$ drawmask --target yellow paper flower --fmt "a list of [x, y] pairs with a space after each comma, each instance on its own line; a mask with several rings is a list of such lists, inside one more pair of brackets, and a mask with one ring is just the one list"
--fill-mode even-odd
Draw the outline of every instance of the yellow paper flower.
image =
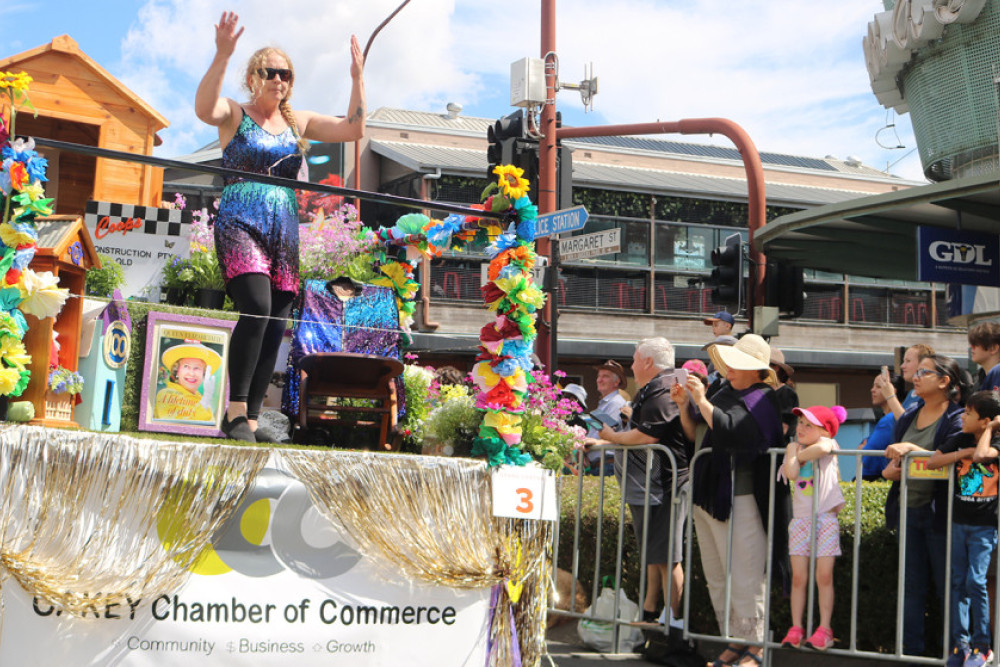
[[474, 384], [483, 392], [487, 392], [499, 383], [501, 379], [499, 375], [494, 372], [489, 362], [485, 361], [475, 364], [471, 373]]
[[527, 392], [527, 379], [522, 368], [518, 368], [513, 375], [504, 378], [504, 380], [511, 388], [515, 392]]
[[18, 286], [24, 299], [18, 307], [23, 313], [32, 315], [40, 319], [57, 315], [62, 308], [69, 295], [68, 289], [58, 287], [58, 278], [49, 271], [39, 273], [27, 268], [22, 273]]
[[0, 395], [9, 395], [15, 388], [20, 378], [20, 371], [14, 368], [2, 368], [0, 371]]
[[495, 429], [501, 436], [511, 434], [519, 434], [521, 431], [521, 417], [520, 415], [503, 412], [495, 412], [489, 411], [484, 417], [483, 426]]
[[532, 285], [518, 293], [518, 298], [521, 302], [540, 308], [544, 306], [545, 296], [538, 287], [532, 284]]
[[0, 225], [0, 240], [5, 245], [12, 248], [27, 244], [35, 243], [36, 239], [32, 235], [25, 232], [18, 231], [8, 223], [4, 223]]
[[510, 165], [501, 165], [494, 168], [493, 173], [498, 176], [498, 183], [504, 195], [513, 200], [517, 200], [525, 196], [530, 189], [528, 181], [523, 178], [523, 169]]
[[26, 348], [21, 340], [9, 336], [4, 338], [0, 346], [0, 357], [12, 365], [22, 369], [31, 364], [31, 356], [27, 354]]

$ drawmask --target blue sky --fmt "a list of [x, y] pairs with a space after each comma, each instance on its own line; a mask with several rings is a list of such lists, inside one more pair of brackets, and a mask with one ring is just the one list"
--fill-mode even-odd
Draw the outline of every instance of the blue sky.
[[[562, 81], [579, 82], [589, 64], [601, 81], [593, 112], [584, 113], [578, 92], [564, 90], [557, 99], [567, 125], [594, 125], [723, 116], [743, 125], [760, 150], [811, 156], [860, 157], [867, 165], [910, 178], [920, 178], [921, 171], [908, 115], [897, 117], [880, 106], [870, 90], [861, 45], [868, 23], [884, 7], [879, 0], [844, 0], [835, 4], [794, 0], [615, 0], [560, 0], [557, 45]], [[83, 50], [169, 119], [158, 154], [170, 157], [188, 153], [215, 138], [214, 130], [198, 122], [193, 113], [193, 93], [214, 52], [213, 25], [225, 8], [238, 12], [247, 28], [232, 63], [224, 92], [240, 100], [246, 97], [236, 86], [235, 70], [255, 47], [274, 43], [289, 52], [298, 71], [293, 106], [335, 114], [345, 113], [348, 94], [348, 38], [353, 31], [364, 43], [371, 32], [398, 4], [400, 0], [300, 0], [293, 4], [259, 0], [102, 0], [96, 3], [9, 0], [0, 6], [0, 56], [13, 55], [69, 33]], [[525, 56], [539, 56], [539, 2], [501, 3], [482, 0], [413, 0], [376, 39], [365, 71], [369, 110], [382, 106], [443, 112], [449, 100], [463, 104], [463, 114], [495, 118], [509, 113], [509, 64]], [[874, 140], [886, 122], [893, 122], [905, 149], [885, 151]], [[666, 137], [692, 142], [728, 144], [724, 139]], [[891, 130], [881, 132], [882, 143], [896, 143]]]

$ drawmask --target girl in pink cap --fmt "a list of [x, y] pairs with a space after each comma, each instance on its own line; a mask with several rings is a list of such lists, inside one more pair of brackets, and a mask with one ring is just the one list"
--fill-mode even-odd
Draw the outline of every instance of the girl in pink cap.
[[805, 634], [802, 622], [806, 599], [814, 511], [816, 516], [815, 531], [816, 557], [815, 575], [820, 616], [820, 623], [813, 635], [805, 641], [806, 645], [819, 650], [830, 648], [834, 642], [831, 621], [834, 600], [833, 569], [835, 558], [841, 554], [837, 514], [845, 502], [839, 486], [839, 472], [836, 456], [831, 453], [839, 448], [834, 437], [846, 417], [846, 410], [840, 406], [814, 406], [806, 409], [796, 408], [792, 412], [798, 416], [796, 438], [787, 446], [782, 471], [792, 488], [793, 517], [789, 524], [789, 551], [792, 569], [791, 610], [793, 624], [782, 641], [783, 646], [800, 648]]

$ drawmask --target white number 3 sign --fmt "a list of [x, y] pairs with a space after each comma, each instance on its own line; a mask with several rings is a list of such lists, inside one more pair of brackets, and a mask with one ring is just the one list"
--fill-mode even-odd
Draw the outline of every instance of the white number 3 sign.
[[553, 521], [557, 520], [555, 477], [551, 471], [543, 469], [512, 466], [502, 466], [493, 470], [492, 484], [493, 488], [493, 515], [500, 517], [535, 519]]

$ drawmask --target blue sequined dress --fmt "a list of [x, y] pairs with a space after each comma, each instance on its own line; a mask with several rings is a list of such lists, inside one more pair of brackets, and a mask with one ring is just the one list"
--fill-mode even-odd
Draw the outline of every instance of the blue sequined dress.
[[[250, 273], [269, 275], [273, 289], [297, 293], [299, 288], [299, 270], [298, 209], [294, 190], [227, 176], [214, 229], [215, 245], [223, 276], [227, 282], [239, 275]], [[303, 160], [291, 127], [276, 135], [264, 130], [245, 111], [235, 135], [223, 151], [222, 167], [295, 179]]]

